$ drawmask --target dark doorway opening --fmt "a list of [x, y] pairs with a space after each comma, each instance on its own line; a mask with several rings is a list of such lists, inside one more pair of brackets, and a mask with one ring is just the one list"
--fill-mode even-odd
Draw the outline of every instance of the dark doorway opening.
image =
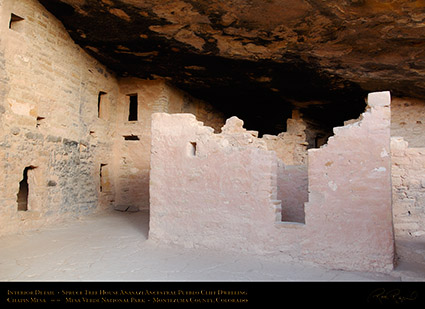
[[35, 169], [37, 167], [31, 166], [27, 166], [29, 167], [25, 167], [23, 174], [23, 179], [20, 181], [19, 186], [19, 190], [17, 196], [17, 200], [18, 206], [17, 210], [20, 211], [27, 211], [28, 209], [28, 198], [30, 189], [28, 181], [28, 171]]

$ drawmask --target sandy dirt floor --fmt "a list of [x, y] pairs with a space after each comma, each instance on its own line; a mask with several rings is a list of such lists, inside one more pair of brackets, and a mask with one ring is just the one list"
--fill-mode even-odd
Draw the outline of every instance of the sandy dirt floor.
[[180, 248], [160, 246], [147, 240], [149, 220], [148, 212], [113, 212], [105, 213], [68, 221], [38, 230], [8, 236], [0, 237], [0, 281], [7, 281], [425, 281], [425, 238], [397, 239], [398, 265], [391, 273], [373, 273], [333, 270], [316, 266], [281, 262], [272, 258], [230, 252]]

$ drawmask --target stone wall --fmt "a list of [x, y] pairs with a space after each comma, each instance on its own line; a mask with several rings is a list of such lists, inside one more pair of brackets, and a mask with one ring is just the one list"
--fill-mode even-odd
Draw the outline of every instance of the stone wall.
[[[276, 174], [277, 164], [275, 153], [266, 149], [264, 142], [256, 143], [253, 135], [241, 128], [242, 122], [235, 117], [228, 119], [220, 134], [214, 134], [212, 128], [204, 126], [191, 114], [178, 114], [174, 115], [159, 113], [153, 115], [152, 128], [151, 176], [150, 193], [150, 224], [149, 238], [167, 243], [176, 243], [190, 247], [205, 247], [221, 249], [234, 249], [244, 251], [263, 251], [263, 241], [270, 229], [263, 222], [268, 222], [272, 227], [275, 217], [276, 181], [273, 185], [272, 176]], [[167, 164], [162, 163], [171, 157]]]
[[295, 222], [304, 223], [304, 203], [308, 201], [308, 183], [307, 160], [307, 149], [309, 144], [307, 141], [307, 133], [309, 130], [299, 111], [294, 109], [291, 118], [287, 119], [287, 130], [277, 135], [263, 135], [262, 139], [266, 144], [267, 149], [275, 152], [278, 158], [277, 189], [277, 199], [282, 201], [282, 221]]
[[307, 148], [308, 144], [305, 130], [308, 129], [298, 110], [293, 110], [292, 117], [287, 120], [287, 131], [281, 133], [276, 136], [272, 135], [263, 135], [263, 139], [266, 143], [269, 150], [275, 151], [278, 157], [282, 160], [285, 165], [301, 165], [306, 164], [307, 154]]
[[406, 235], [413, 236], [420, 236], [425, 235], [425, 148], [411, 148], [408, 143], [401, 137], [392, 137], [391, 142], [392, 170], [393, 200], [394, 230], [395, 229], [396, 236], [402, 236]]
[[354, 267], [368, 266], [369, 269], [387, 269], [392, 266], [394, 254], [394, 241], [391, 202], [390, 120], [390, 92], [369, 93], [368, 100], [368, 108], [356, 122], [352, 122], [342, 127], [334, 127], [334, 136], [330, 137], [327, 144], [319, 149], [310, 149], [308, 155], [309, 200], [305, 205], [305, 216], [306, 226], [310, 228], [311, 235], [319, 235], [327, 240], [320, 240], [315, 237], [306, 240], [305, 245], [310, 247], [308, 252], [315, 255], [318, 259], [332, 256], [332, 265], [345, 265], [350, 264]]
[[[2, 67], [0, 77], [0, 187], [5, 189], [0, 190], [0, 234], [15, 232], [27, 228], [34, 228], [61, 218], [90, 213], [99, 206], [99, 163], [110, 158], [112, 144], [106, 120], [98, 118], [97, 109], [99, 91], [105, 91], [110, 110], [111, 122], [115, 114], [113, 110], [118, 94], [117, 80], [105, 68], [90, 57], [72, 41], [62, 25], [35, 0], [5, 0], [0, 2], [0, 62]], [[30, 167], [27, 181], [29, 186], [27, 211], [17, 211], [17, 196], [25, 169]], [[91, 131], [97, 134], [96, 138], [91, 135]]]
[[420, 100], [409, 98], [393, 98], [391, 105], [392, 109], [391, 130], [392, 139], [391, 144], [392, 168], [393, 202], [394, 228], [396, 236], [404, 236], [413, 237], [420, 236], [425, 234], [425, 136], [425, 102]]
[[391, 136], [402, 137], [409, 143], [409, 147], [425, 147], [425, 101], [411, 98], [396, 98], [392, 98], [391, 107], [392, 111], [391, 116]]
[[[0, 163], [0, 197], [0, 235], [12, 233], [34, 228], [69, 217], [74, 217], [111, 209], [130, 209], [148, 208], [149, 196], [150, 115], [155, 111], [182, 112], [189, 111], [207, 123], [219, 129], [224, 121], [222, 115], [206, 103], [195, 99], [160, 80], [150, 81], [129, 78], [119, 79], [75, 44], [59, 21], [35, 0], [2, 0], [0, 4]], [[138, 94], [138, 121], [129, 121], [129, 95]]]
[[[196, 99], [181, 91], [169, 85], [164, 80], [143, 80], [135, 78], [120, 79], [120, 99], [117, 111], [118, 118], [113, 153], [114, 160], [112, 165], [116, 178], [116, 185], [115, 208], [121, 210], [149, 209], [149, 183], [151, 132], [151, 117], [154, 112], [182, 113], [190, 112], [195, 115], [197, 119], [205, 122], [219, 130], [224, 122], [224, 117], [207, 103]], [[129, 95], [137, 95], [139, 108], [137, 121], [128, 121], [129, 107]], [[124, 139], [132, 136], [138, 139]], [[166, 160], [163, 164], [167, 165]]]
[[[364, 113], [359, 121], [334, 129], [335, 134], [323, 148], [308, 150], [309, 201], [305, 205], [305, 223], [282, 221], [282, 207], [278, 197], [278, 159], [275, 152], [267, 150], [264, 141], [257, 139], [254, 132], [241, 130], [240, 122], [236, 119], [228, 120], [221, 134], [214, 134], [213, 129], [204, 126], [191, 115], [154, 114], [152, 125], [151, 178], [150, 194], [151, 210], [149, 238], [156, 241], [181, 245], [188, 247], [203, 247], [244, 251], [253, 253], [277, 255], [283, 259], [309, 261], [335, 268], [366, 270], [389, 270], [393, 268], [394, 245], [391, 209], [390, 144], [390, 101], [389, 92], [369, 94], [369, 109]], [[167, 165], [161, 164], [168, 158], [174, 158]]]

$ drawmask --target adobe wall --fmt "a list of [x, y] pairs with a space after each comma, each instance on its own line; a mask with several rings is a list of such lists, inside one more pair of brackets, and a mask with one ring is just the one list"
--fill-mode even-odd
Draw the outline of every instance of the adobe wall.
[[[118, 94], [117, 80], [105, 68], [90, 57], [72, 41], [62, 25], [35, 0], [5, 0], [0, 2], [0, 159], [0, 234], [15, 232], [30, 228], [35, 228], [52, 221], [69, 216], [76, 216], [93, 212], [103, 202], [99, 198], [99, 163], [110, 160], [112, 146], [111, 135], [108, 129], [108, 121], [114, 121], [114, 108]], [[17, 195], [25, 167], [34, 167], [28, 175], [30, 186], [28, 211], [17, 211]], [[105, 100], [110, 107], [108, 120], [98, 118], [97, 107], [99, 90], [106, 93]], [[12, 13], [24, 19], [13, 24], [9, 30]]]
[[[202, 247], [243, 251], [262, 254], [271, 254], [286, 259], [309, 261], [335, 268], [366, 270], [391, 270], [393, 265], [394, 247], [391, 207], [390, 146], [390, 101], [389, 92], [369, 94], [369, 110], [364, 113], [360, 121], [335, 129], [335, 134], [323, 148], [309, 150], [308, 170], [309, 184], [309, 200], [305, 207], [305, 223], [283, 222], [281, 204], [277, 199], [278, 169], [278, 159], [275, 152], [267, 150], [264, 141], [258, 140], [249, 131], [241, 132], [240, 122], [232, 118], [226, 122], [221, 134], [214, 134], [213, 129], [202, 125], [193, 115], [172, 115], [161, 113], [153, 114], [152, 127], [151, 176], [150, 195], [150, 225], [149, 238], [155, 241], [193, 247]], [[168, 158], [173, 158], [167, 165], [161, 164]]]
[[368, 99], [368, 108], [357, 121], [341, 127], [334, 128], [334, 136], [329, 138], [328, 143], [319, 149], [310, 149], [308, 155], [309, 201], [305, 205], [306, 225], [309, 229], [310, 235], [320, 235], [326, 242], [312, 237], [306, 240], [306, 245], [311, 247], [309, 251], [318, 258], [333, 257], [332, 264], [341, 266], [351, 264], [352, 268], [383, 269], [390, 269], [393, 263], [394, 253], [394, 243], [391, 202], [391, 170], [390, 147], [390, 92], [378, 92], [369, 94]]
[[173, 114], [157, 113], [152, 116], [152, 134], [149, 238], [167, 243], [175, 243], [189, 247], [204, 247], [222, 249], [234, 249], [244, 251], [264, 251], [263, 243], [275, 219], [276, 179], [272, 180], [277, 170], [277, 162], [275, 153], [266, 149], [264, 142], [256, 143], [257, 139], [248, 131], [240, 129], [241, 121], [235, 117], [228, 119], [220, 134], [214, 134], [212, 128], [204, 126], [191, 114]]
[[[189, 112], [193, 114], [200, 120], [204, 121], [219, 130], [224, 122], [224, 117], [207, 103], [196, 99], [181, 91], [169, 85], [164, 80], [143, 80], [136, 78], [124, 78], [119, 80], [120, 90], [120, 98], [117, 113], [116, 133], [114, 138], [113, 159], [113, 168], [115, 172], [116, 192], [114, 209], [127, 210], [149, 209], [149, 183], [151, 132], [151, 117], [154, 112], [182, 113]], [[137, 94], [139, 107], [137, 121], [128, 121], [129, 107], [129, 96]], [[125, 140], [124, 136], [137, 136], [138, 140]]]

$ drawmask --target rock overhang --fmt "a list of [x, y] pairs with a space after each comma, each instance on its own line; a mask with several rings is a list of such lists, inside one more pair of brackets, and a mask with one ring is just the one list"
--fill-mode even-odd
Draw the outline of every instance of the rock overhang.
[[64, 25], [76, 43], [120, 76], [134, 76], [148, 79], [163, 78], [172, 84], [219, 107], [229, 116], [236, 114], [245, 120], [247, 127], [252, 123], [261, 123], [263, 132], [275, 134], [283, 130], [279, 125], [294, 107], [301, 110], [308, 117], [326, 127], [341, 125], [343, 120], [355, 118], [364, 110], [364, 99], [368, 91], [391, 90], [394, 95], [425, 98], [425, 34], [423, 30], [425, 18], [425, 1], [354, 0], [336, 1], [303, 0], [201, 1], [184, 0], [174, 1], [158, 1], [108, 0], [96, 1], [74, 0], [40, 0]]

